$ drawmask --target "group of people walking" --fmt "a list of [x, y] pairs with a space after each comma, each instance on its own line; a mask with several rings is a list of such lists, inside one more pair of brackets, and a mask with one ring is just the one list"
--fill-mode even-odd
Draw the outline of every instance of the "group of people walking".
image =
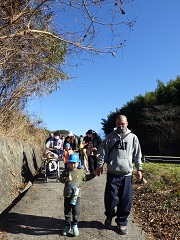
[[78, 139], [70, 130], [68, 135], [65, 138], [64, 135], [60, 136], [59, 132], [57, 130], [54, 134], [52, 133], [51, 132], [49, 137], [46, 141], [46, 154], [50, 152], [54, 153], [56, 158], [62, 159], [64, 163], [64, 167], [67, 168], [68, 166], [68, 157], [73, 153], [78, 153], [79, 155], [80, 163], [82, 168], [87, 172], [93, 173], [97, 166], [97, 160], [98, 154], [100, 151], [100, 147], [102, 143], [102, 139], [101, 138], [96, 132], [91, 129], [90, 129], [86, 132], [86, 136], [81, 135]]
[[[82, 181], [88, 181], [103, 174], [103, 167], [105, 163], [107, 166], [107, 177], [104, 196], [105, 215], [106, 217], [104, 224], [107, 229], [111, 228], [112, 219], [116, 217], [115, 221], [119, 232], [121, 235], [128, 233], [126, 228], [128, 221], [128, 217], [131, 211], [132, 199], [132, 182], [133, 166], [135, 163], [137, 180], [142, 181], [142, 158], [140, 145], [137, 136], [128, 129], [128, 122], [126, 116], [122, 115], [117, 116], [114, 129], [103, 141], [97, 133], [90, 129], [86, 133], [86, 137], [80, 136], [80, 141], [72, 140], [77, 142], [78, 150], [75, 146], [74, 150], [71, 144], [67, 137], [70, 137], [70, 141], [72, 136], [67, 136], [63, 141], [63, 147], [57, 146], [57, 149], [62, 149], [59, 152], [63, 158], [65, 151], [73, 150], [68, 155], [67, 162], [65, 162], [65, 168], [60, 177], [60, 182], [65, 183], [64, 192], [64, 204], [65, 228], [62, 234], [66, 236], [72, 229], [74, 237], [79, 235], [78, 224], [80, 213], [80, 201], [81, 193], [80, 188]], [[80, 159], [81, 160], [83, 168], [78, 168]], [[50, 146], [50, 139], [46, 142], [46, 146]], [[56, 140], [58, 140], [55, 133]], [[77, 150], [79, 154], [76, 153]]]

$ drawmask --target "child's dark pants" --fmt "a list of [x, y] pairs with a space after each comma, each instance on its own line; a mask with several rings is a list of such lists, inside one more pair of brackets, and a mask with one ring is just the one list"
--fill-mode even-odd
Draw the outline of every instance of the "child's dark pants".
[[64, 208], [65, 220], [65, 224], [68, 225], [76, 225], [78, 223], [80, 212], [80, 199], [78, 196], [76, 203], [76, 205], [74, 205], [70, 204], [71, 200], [71, 198], [65, 197], [64, 200]]

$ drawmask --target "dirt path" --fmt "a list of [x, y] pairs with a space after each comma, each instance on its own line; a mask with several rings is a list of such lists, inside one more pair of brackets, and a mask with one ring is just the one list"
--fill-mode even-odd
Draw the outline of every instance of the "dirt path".
[[102, 239], [107, 240], [117, 239], [128, 240], [144, 240], [148, 239], [147, 237], [140, 227], [135, 222], [132, 215], [129, 217], [128, 230], [127, 235], [123, 236], [119, 235], [116, 230], [116, 226], [114, 220], [110, 230], [106, 230], [103, 225], [105, 217], [104, 214], [104, 209], [103, 198], [106, 175], [104, 173], [101, 177], [97, 177], [90, 181], [85, 183], [82, 187], [81, 210], [81, 214], [79, 224], [80, 235], [78, 237], [74, 237], [70, 233], [67, 238], [61, 235], [64, 225], [63, 202], [63, 184], [56, 182], [53, 178], [46, 183], [43, 183], [42, 179], [38, 179], [26, 193], [22, 199], [4, 216], [0, 219], [1, 223], [1, 230], [0, 239], [7, 240], [27, 240], [36, 239], [38, 240], [49, 239], [53, 240], [58, 239], [67, 239], [69, 238], [85, 240], [98, 240]]

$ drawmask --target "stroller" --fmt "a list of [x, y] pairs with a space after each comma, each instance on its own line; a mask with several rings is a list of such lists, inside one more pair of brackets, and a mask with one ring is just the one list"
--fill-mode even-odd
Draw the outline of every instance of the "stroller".
[[60, 161], [57, 154], [55, 153], [53, 149], [51, 150], [48, 149], [45, 154], [45, 157], [43, 158], [44, 162], [44, 182], [47, 182], [49, 177], [49, 179], [54, 179], [55, 177], [56, 181], [59, 181], [60, 175]]

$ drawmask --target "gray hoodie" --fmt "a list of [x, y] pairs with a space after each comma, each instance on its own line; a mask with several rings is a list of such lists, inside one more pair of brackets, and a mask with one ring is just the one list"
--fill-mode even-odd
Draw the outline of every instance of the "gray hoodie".
[[[124, 135], [123, 133], [122, 135], [121, 135], [117, 133], [116, 129], [111, 133], [109, 134], [103, 142], [103, 144], [101, 148], [101, 153], [98, 159], [97, 167], [99, 168], [103, 167], [104, 163], [107, 163], [107, 172], [113, 174], [122, 176], [127, 175], [132, 175], [133, 169], [133, 162], [134, 162], [137, 170], [142, 170], [142, 162], [141, 160], [142, 156], [139, 141], [136, 135], [132, 133], [128, 128]], [[112, 147], [118, 140], [119, 140], [118, 144], [110, 151]]]

